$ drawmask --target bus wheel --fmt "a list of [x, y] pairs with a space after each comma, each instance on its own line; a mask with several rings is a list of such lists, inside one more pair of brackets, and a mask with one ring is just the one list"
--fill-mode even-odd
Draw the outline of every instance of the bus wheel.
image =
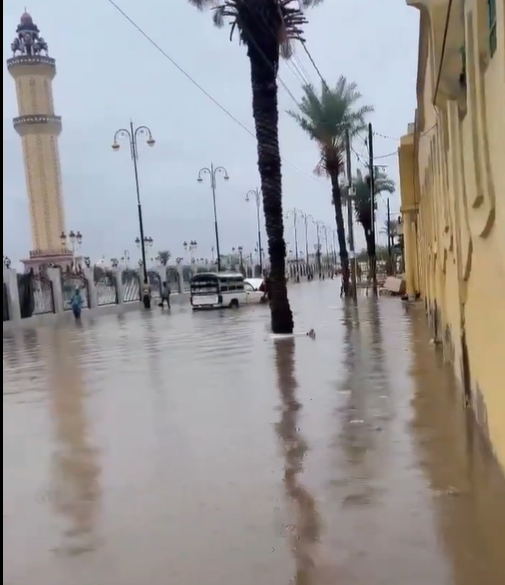
[[239, 308], [239, 303], [237, 299], [233, 299], [230, 303], [230, 307], [233, 308]]

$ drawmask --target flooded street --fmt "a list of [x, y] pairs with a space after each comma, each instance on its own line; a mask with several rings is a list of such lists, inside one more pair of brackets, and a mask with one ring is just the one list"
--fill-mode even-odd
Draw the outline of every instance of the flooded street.
[[502, 544], [505, 527], [505, 485], [465, 416], [449, 367], [442, 366], [429, 339], [421, 306], [406, 314], [399, 299], [361, 299], [358, 309], [341, 304], [337, 280], [291, 286], [290, 295], [299, 332], [316, 329], [315, 341], [305, 335], [274, 341], [268, 333], [269, 313], [265, 306], [245, 307], [237, 311], [192, 313], [185, 308], [102, 317], [58, 329], [21, 330], [4, 334], [4, 585], [392, 585], [504, 585], [505, 557]]

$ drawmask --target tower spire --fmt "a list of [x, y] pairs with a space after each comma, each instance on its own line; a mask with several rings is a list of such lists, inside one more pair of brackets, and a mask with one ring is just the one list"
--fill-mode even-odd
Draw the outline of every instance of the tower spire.
[[44, 38], [40, 35], [40, 31], [36, 24], [34, 23], [31, 15], [27, 12], [25, 6], [25, 12], [21, 15], [19, 24], [16, 29], [16, 36], [11, 44], [11, 48], [14, 56], [18, 54], [23, 55], [48, 55], [48, 46]]

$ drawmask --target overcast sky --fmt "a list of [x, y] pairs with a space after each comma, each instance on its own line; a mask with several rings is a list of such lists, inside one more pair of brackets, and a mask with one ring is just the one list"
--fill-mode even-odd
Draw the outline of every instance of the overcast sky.
[[[115, 10], [108, 0], [30, 0], [28, 8], [58, 63], [54, 89], [56, 112], [64, 118], [60, 143], [67, 228], [83, 232], [83, 252], [94, 258], [120, 256], [125, 249], [136, 255], [134, 240], [138, 233], [132, 165], [126, 148], [114, 154], [110, 147], [115, 130], [133, 121], [150, 126], [157, 141], [154, 149], [141, 145], [139, 163], [146, 235], [153, 237], [155, 251], [169, 249], [174, 256], [181, 255], [183, 240], [198, 240], [198, 256], [209, 256], [214, 241], [210, 183], [196, 183], [197, 170], [213, 162], [227, 168], [231, 181], [218, 183], [218, 211], [223, 253], [241, 244], [247, 252], [255, 246], [255, 209], [244, 201], [245, 192], [259, 185], [255, 140], [200, 91]], [[366, 102], [376, 106], [371, 120], [377, 132], [389, 138], [375, 136], [375, 153], [379, 157], [396, 151], [400, 137], [414, 117], [418, 32], [418, 12], [399, 0], [329, 0], [307, 14], [306, 39], [317, 64], [330, 86], [341, 74], [357, 82]], [[248, 128], [253, 129], [249, 67], [244, 47], [229, 41], [228, 31], [214, 28], [210, 13], [200, 13], [185, 1], [118, 0], [118, 4], [199, 84]], [[280, 139], [282, 156], [301, 171], [283, 163], [283, 188], [285, 208], [297, 207], [334, 227], [329, 182], [311, 175], [318, 158], [316, 148], [284, 111], [296, 107], [290, 94], [280, 85]], [[3, 250], [14, 260], [25, 257], [31, 246], [28, 211], [20, 141], [11, 124], [17, 112], [13, 82], [4, 66], [4, 176], [4, 221]], [[11, 56], [10, 45], [24, 5], [13, 0], [3, 1], [4, 61]], [[292, 63], [282, 65], [280, 76], [295, 98], [299, 98], [301, 83]], [[381, 159], [391, 176], [398, 181], [397, 155]], [[296, 53], [313, 82], [318, 83], [318, 76], [301, 49]], [[358, 140], [353, 147], [364, 155], [365, 145]], [[398, 197], [390, 203], [395, 216], [398, 212]], [[379, 200], [381, 219], [385, 218], [385, 203]], [[288, 230], [286, 238], [292, 247], [293, 237]], [[358, 226], [358, 244], [364, 242]]]

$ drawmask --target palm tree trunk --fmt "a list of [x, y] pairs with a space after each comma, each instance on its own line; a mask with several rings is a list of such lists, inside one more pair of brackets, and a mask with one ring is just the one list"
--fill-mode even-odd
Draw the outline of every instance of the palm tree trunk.
[[334, 205], [337, 230], [337, 235], [339, 246], [339, 253], [341, 264], [343, 289], [345, 296], [349, 296], [350, 291], [349, 286], [349, 259], [348, 255], [345, 230], [340, 187], [337, 174], [331, 176], [332, 190], [332, 196]]
[[284, 236], [282, 201], [282, 187], [281, 164], [278, 136], [278, 110], [276, 74], [278, 61], [278, 45], [276, 44], [276, 57], [271, 63], [268, 59], [269, 51], [259, 52], [256, 47], [250, 46], [248, 52], [251, 65], [252, 102], [256, 133], [258, 156], [258, 167], [260, 175], [263, 198], [263, 205], [270, 263], [270, 284], [269, 295], [271, 314], [271, 327], [273, 333], [289, 334], [293, 332], [294, 323], [287, 293], [285, 266], [286, 248]]
[[376, 271], [376, 250], [375, 241], [372, 229], [372, 225], [370, 219], [367, 217], [361, 217], [360, 220], [364, 233], [366, 244], [366, 248], [368, 257], [369, 267], [369, 276], [372, 282], [374, 281], [374, 275]]
[[377, 268], [376, 249], [375, 236], [372, 225], [370, 225], [366, 233], [367, 250], [369, 258], [370, 274], [373, 290], [374, 294], [377, 294]]

